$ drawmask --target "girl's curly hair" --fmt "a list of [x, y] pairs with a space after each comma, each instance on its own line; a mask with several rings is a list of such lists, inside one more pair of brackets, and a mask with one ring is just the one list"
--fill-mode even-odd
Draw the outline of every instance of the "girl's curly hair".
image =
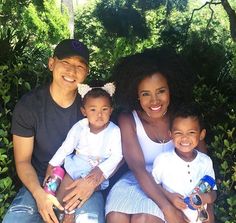
[[172, 49], [162, 47], [164, 48], [146, 50], [146, 51], [125, 57], [120, 59], [113, 69], [111, 80], [115, 82], [116, 87], [115, 100], [117, 104], [119, 111], [129, 111], [141, 109], [138, 99], [137, 90], [139, 84], [143, 79], [156, 73], [161, 73], [167, 80], [169, 86], [171, 98], [170, 99], [170, 108], [171, 108], [181, 102], [181, 103], [192, 99], [192, 86], [194, 78], [189, 68], [185, 60]]

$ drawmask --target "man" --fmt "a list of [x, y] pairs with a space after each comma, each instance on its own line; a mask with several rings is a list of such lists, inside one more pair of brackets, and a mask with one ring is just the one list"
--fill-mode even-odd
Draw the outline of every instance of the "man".
[[[88, 75], [89, 69], [89, 55], [88, 48], [80, 41], [73, 39], [67, 39], [60, 42], [56, 47], [54, 51], [53, 57], [49, 58], [48, 65], [49, 69], [52, 73], [52, 82], [46, 86], [33, 90], [22, 97], [17, 104], [13, 112], [12, 127], [11, 131], [13, 136], [14, 155], [17, 173], [24, 186], [20, 189], [3, 220], [3, 223], [37, 223], [41, 222], [58, 223], [58, 221], [53, 210], [53, 205], [62, 210], [63, 208], [56, 198], [46, 193], [42, 187], [42, 183], [46, 170], [49, 161], [64, 140], [69, 130], [82, 116], [80, 109], [81, 103], [80, 98], [77, 93], [77, 84], [82, 83]], [[103, 211], [104, 211], [102, 194], [98, 192], [93, 193], [96, 187], [101, 183], [103, 179], [98, 182], [90, 182], [80, 179], [73, 182], [69, 189], [72, 191], [65, 197], [66, 205], [66, 209], [70, 208], [82, 207], [76, 210], [76, 216], [77, 222], [86, 217], [95, 219], [100, 223], [104, 222]]]

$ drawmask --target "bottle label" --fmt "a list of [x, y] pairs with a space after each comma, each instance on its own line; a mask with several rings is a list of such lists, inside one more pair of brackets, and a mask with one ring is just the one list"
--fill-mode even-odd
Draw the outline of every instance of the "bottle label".
[[205, 193], [211, 190], [211, 186], [206, 182], [202, 181], [194, 188], [193, 192], [196, 193]]
[[55, 193], [60, 183], [60, 179], [56, 177], [52, 178], [49, 178], [47, 182], [46, 181], [45, 189], [46, 191], [54, 195], [55, 195]]

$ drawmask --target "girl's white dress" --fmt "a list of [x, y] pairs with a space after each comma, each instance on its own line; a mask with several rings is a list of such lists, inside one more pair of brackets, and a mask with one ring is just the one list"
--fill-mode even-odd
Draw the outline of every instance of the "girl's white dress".
[[[119, 212], [129, 214], [133, 214], [144, 213], [153, 215], [158, 217], [164, 219], [163, 213], [162, 212], [155, 202], [154, 202], [143, 192], [138, 183], [134, 175], [130, 171], [123, 176], [122, 176], [120, 180], [115, 184], [109, 193], [107, 198], [105, 211], [107, 215], [110, 211]], [[173, 150], [173, 142], [171, 141], [164, 143], [157, 143], [151, 140], [147, 135], [141, 121], [138, 116], [136, 111], [133, 111], [134, 120], [135, 120], [137, 136], [144, 155], [146, 165], [146, 169], [151, 173], [153, 165], [154, 160], [158, 154], [168, 151]]]
[[[96, 134], [90, 132], [89, 124], [87, 118], [84, 118], [76, 123], [71, 129], [68, 134], [65, 140], [61, 146], [49, 162], [53, 166], [61, 166], [64, 162], [64, 167], [66, 171], [71, 177], [74, 180], [85, 177], [95, 166], [98, 166], [102, 171], [105, 178], [108, 179], [113, 172], [116, 168], [122, 158], [121, 140], [120, 131], [119, 127], [110, 121], [107, 127], [100, 132]], [[108, 180], [101, 183], [101, 189], [105, 189], [109, 185]]]

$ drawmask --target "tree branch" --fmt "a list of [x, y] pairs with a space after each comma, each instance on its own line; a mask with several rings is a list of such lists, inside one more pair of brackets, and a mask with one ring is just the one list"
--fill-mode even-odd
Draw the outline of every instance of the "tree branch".
[[235, 9], [234, 11], [227, 0], [221, 0], [222, 5], [226, 12], [229, 18], [230, 26], [230, 28], [231, 36], [234, 42], [236, 42], [236, 14]]
[[198, 8], [192, 10], [194, 11], [192, 11], [190, 19], [189, 19], [186, 31], [186, 35], [188, 34], [188, 30], [189, 30], [193, 17], [195, 12], [200, 10], [207, 6], [209, 6], [209, 8], [211, 11], [211, 15], [209, 20], [208, 21], [206, 28], [208, 29], [213, 17], [214, 11], [211, 7], [211, 5], [217, 5], [222, 4], [221, 0], [220, 2], [214, 2], [214, 0], [209, 0], [211, 1], [206, 2], [201, 6]]
[[211, 8], [211, 4], [208, 5], [211, 12], [211, 14], [207, 24], [206, 29], [208, 29], [212, 20], [214, 12], [215, 11]]

